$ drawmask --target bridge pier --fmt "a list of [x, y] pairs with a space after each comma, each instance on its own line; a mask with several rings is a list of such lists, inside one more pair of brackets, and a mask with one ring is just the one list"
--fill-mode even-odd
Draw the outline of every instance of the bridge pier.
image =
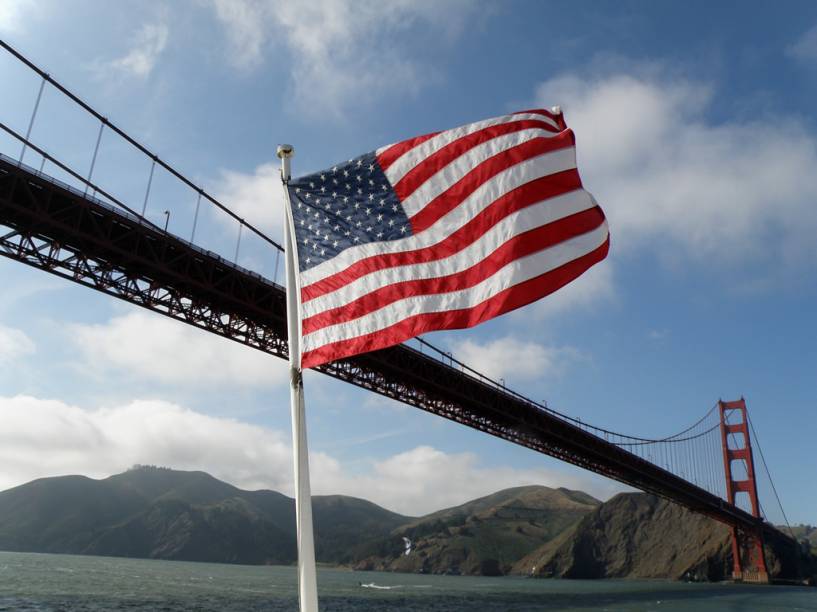
[[[745, 400], [741, 399], [730, 402], [719, 401], [720, 423], [726, 484], [727, 500], [731, 505], [736, 505], [736, 495], [742, 493], [748, 495], [753, 516], [761, 521], [751, 443]], [[732, 530], [733, 581], [769, 584], [769, 578], [763, 546], [763, 534], [760, 524], [754, 529], [745, 527], [739, 528], [733, 524]], [[736, 478], [732, 466], [733, 462], [741, 462], [746, 478]], [[741, 420], [734, 422], [728, 421], [734, 415], [738, 415]], [[730, 436], [733, 443], [730, 447]]]

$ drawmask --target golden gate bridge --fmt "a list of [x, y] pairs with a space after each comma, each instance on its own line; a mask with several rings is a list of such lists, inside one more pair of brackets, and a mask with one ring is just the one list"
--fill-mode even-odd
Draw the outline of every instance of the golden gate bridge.
[[[28, 120], [18, 129], [0, 120], [0, 130], [21, 147], [16, 157], [0, 153], [0, 255], [281, 358], [288, 358], [285, 289], [277, 282], [281, 246], [103, 116], [1, 39], [2, 49], [40, 80]], [[769, 539], [799, 550], [798, 543], [767, 521], [759, 500], [752, 440], [759, 446], [744, 400], [720, 401], [688, 428], [663, 438], [636, 437], [586, 423], [529, 398], [488, 377], [419, 337], [405, 344], [357, 356], [316, 368], [324, 374], [668, 499], [729, 525], [732, 533], [733, 579], [766, 583], [770, 579], [762, 544]], [[87, 172], [81, 172], [40, 146], [32, 135], [46, 86], [98, 123]], [[93, 179], [104, 135], [110, 133], [149, 162], [142, 202], [129, 205]], [[164, 201], [164, 225], [149, 220], [147, 213], [157, 171], [174, 179], [195, 201], [188, 240], [167, 231], [173, 203]], [[235, 226], [235, 245], [229, 257], [195, 244], [204, 204], [218, 211]], [[270, 279], [237, 264], [243, 236], [253, 235], [275, 265]], [[777, 503], [781, 505], [761, 452], [761, 459]]]

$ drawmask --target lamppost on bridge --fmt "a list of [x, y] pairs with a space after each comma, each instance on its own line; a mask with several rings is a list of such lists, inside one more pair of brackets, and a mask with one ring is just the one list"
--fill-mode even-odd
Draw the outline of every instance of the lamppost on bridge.
[[168, 225], [169, 223], [170, 213], [169, 209], [162, 212], [165, 215], [166, 219], [164, 227], [164, 232], [167, 233]]

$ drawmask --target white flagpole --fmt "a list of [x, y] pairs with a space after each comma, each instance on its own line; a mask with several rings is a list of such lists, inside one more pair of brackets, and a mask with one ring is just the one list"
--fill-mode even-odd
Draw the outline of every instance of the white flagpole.
[[284, 225], [288, 339], [289, 347], [291, 411], [293, 438], [296, 520], [298, 556], [298, 576], [300, 612], [318, 612], [315, 556], [306, 428], [301, 361], [301, 350], [300, 303], [297, 278], [298, 269], [289, 192], [287, 186], [290, 179], [290, 159], [294, 153], [292, 145], [279, 145], [276, 152], [282, 163], [281, 170], [285, 201], [285, 221]]

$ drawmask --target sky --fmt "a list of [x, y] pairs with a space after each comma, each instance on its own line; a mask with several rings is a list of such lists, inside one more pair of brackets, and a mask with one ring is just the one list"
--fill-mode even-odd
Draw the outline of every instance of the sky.
[[[318, 0], [298, 3], [267, 0], [103, 1], [0, 0], [0, 36], [187, 177], [274, 238], [280, 239], [282, 208], [276, 144], [294, 144], [293, 175], [307, 174], [394, 141], [522, 109], [560, 105], [576, 134], [579, 171], [610, 220], [611, 256], [574, 283], [542, 301], [469, 330], [431, 334], [428, 339], [516, 390], [586, 422], [639, 436], [662, 437], [686, 428], [721, 399], [744, 397], [789, 521], [817, 524], [815, 472], [817, 193], [817, 5], [810, 2], [522, 2]], [[292, 494], [290, 431], [286, 363], [3, 258], [0, 268], [0, 489], [41, 477], [77, 473], [101, 478], [139, 463], [203, 470], [243, 488], [270, 488]], [[403, 514], [420, 515], [513, 485], [536, 484], [582, 489], [604, 500], [625, 488], [621, 484], [309, 371], [305, 379], [313, 493], [359, 495]], [[93, 176], [97, 184], [186, 239], [191, 235], [196, 196], [158, 170], [145, 197], [151, 163], [107, 132], [103, 134]], [[100, 125], [46, 87], [32, 131], [32, 140], [81, 173], [88, 173]], [[2, 53], [0, 121], [25, 133], [39, 87], [38, 78]], [[233, 260], [238, 240], [237, 226], [205, 203], [196, 225], [196, 242]], [[246, 231], [240, 242], [238, 264], [274, 278], [275, 254]], [[761, 481], [761, 501], [771, 521], [782, 521], [767, 484]], [[0, 152], [17, 158], [21, 147], [3, 135]], [[38, 167], [40, 157], [27, 151], [24, 162]]]

